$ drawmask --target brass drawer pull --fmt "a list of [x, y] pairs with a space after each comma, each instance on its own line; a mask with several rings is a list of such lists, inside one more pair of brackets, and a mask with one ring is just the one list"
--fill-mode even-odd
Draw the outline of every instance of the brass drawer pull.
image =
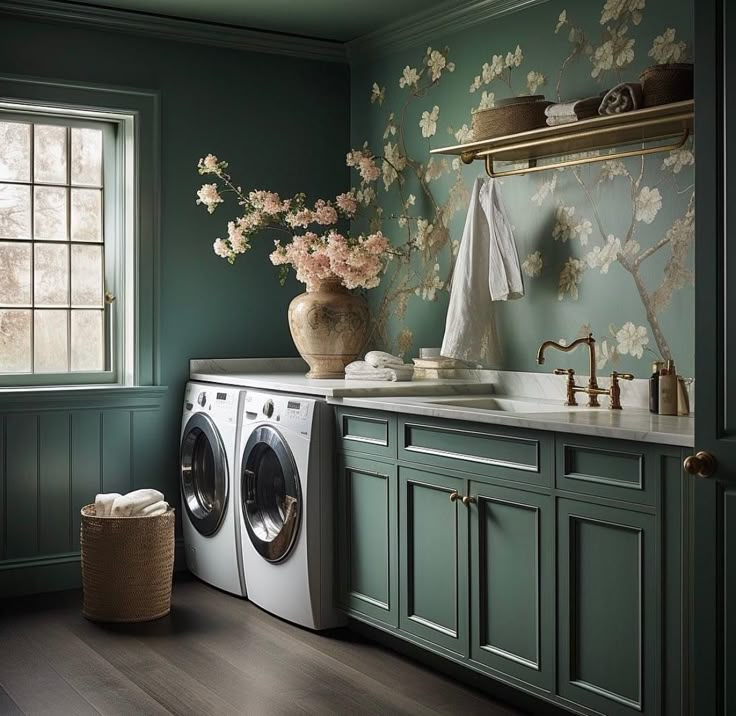
[[472, 496], [468, 495], [462, 497], [462, 501], [464, 505], [468, 506], [468, 505], [476, 503], [476, 499]]
[[452, 503], [456, 502], [456, 501], [461, 498], [457, 490], [455, 490], [450, 494], [449, 498]]
[[716, 460], [710, 453], [703, 451], [699, 451], [695, 455], [691, 455], [686, 458], [683, 463], [684, 470], [689, 474], [705, 478], [711, 477], [716, 469]]

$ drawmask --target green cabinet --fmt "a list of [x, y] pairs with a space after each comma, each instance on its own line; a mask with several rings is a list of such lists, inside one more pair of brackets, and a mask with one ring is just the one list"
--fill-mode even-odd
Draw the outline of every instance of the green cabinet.
[[469, 505], [470, 549], [471, 660], [498, 672], [551, 691], [554, 680], [554, 606], [555, 602], [554, 573], [554, 509], [551, 496], [539, 493], [474, 481], [469, 483], [469, 493], [474, 501]]
[[391, 627], [398, 627], [398, 538], [396, 468], [394, 464], [344, 454], [339, 456], [337, 468], [337, 519], [338, 603], [353, 615]]
[[400, 525], [400, 613], [399, 626], [401, 630], [461, 656], [466, 656], [468, 627], [467, 510], [461, 499], [464, 488], [464, 479], [407, 467], [399, 466], [400, 499], [399, 503]]

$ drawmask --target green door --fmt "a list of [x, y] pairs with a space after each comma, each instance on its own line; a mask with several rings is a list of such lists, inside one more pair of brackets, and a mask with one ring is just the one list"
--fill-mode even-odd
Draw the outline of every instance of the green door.
[[736, 382], [733, 377], [736, 342], [736, 278], [736, 181], [731, 179], [736, 153], [732, 138], [736, 129], [736, 92], [733, 88], [736, 54], [736, 4], [731, 0], [699, 0], [694, 6], [695, 35], [696, 237], [695, 263], [696, 275], [696, 317], [695, 356], [697, 396], [695, 423], [695, 452], [706, 451], [718, 462], [712, 475], [702, 461], [688, 464], [696, 474], [688, 478], [690, 514], [690, 675], [689, 713], [693, 716], [730, 716], [736, 712], [736, 612], [734, 597], [736, 593], [736, 410]]
[[555, 594], [554, 571], [554, 510], [551, 496], [530, 491], [501, 487], [480, 482], [471, 482], [469, 492], [474, 501], [469, 505], [470, 533], [471, 623], [470, 658], [493, 670], [550, 691], [553, 687], [554, 671], [554, 615]]
[[401, 525], [400, 530], [400, 630], [461, 656], [467, 656], [468, 572], [468, 508], [462, 501], [465, 481], [459, 478], [401, 466], [399, 472]]
[[393, 627], [398, 626], [397, 490], [395, 465], [374, 460], [345, 455], [338, 457], [337, 496], [338, 599], [340, 604], [350, 615], [363, 620]]
[[661, 592], [661, 581], [658, 575], [655, 521], [654, 514], [559, 498], [557, 511], [558, 525], [558, 695], [607, 716], [659, 713], [655, 690], [659, 653], [657, 647], [658, 620], [661, 610], [657, 608], [658, 596]]

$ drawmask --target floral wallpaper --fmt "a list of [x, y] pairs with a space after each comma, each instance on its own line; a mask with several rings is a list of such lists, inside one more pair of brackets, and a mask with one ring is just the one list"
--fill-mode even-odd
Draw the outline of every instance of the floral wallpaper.
[[[352, 130], [353, 150], [349, 156], [364, 219], [373, 231], [380, 230], [397, 246], [409, 247], [389, 264], [380, 286], [369, 293], [376, 322], [374, 340], [382, 347], [413, 358], [420, 347], [441, 345], [451, 278], [473, 180], [484, 171], [480, 162], [465, 167], [458, 158], [429, 155], [430, 149], [472, 140], [472, 114], [507, 97], [535, 92], [562, 101], [597, 95], [621, 81], [637, 81], [640, 72], [650, 64], [691, 60], [692, 6], [685, 0], [553, 0], [480, 25], [471, 31], [439, 38], [425, 46], [353, 67]], [[496, 305], [500, 346], [488, 350], [486, 364], [507, 369], [540, 370], [534, 360], [539, 343], [547, 339], [569, 341], [590, 331], [598, 340], [598, 368], [624, 370], [646, 377], [653, 359], [674, 357], [681, 374], [692, 375], [694, 319], [693, 272], [694, 214], [694, 148], [691, 141], [678, 151], [506, 178], [501, 188], [513, 225], [526, 285], [524, 299]], [[560, 356], [561, 366], [585, 369], [585, 355]]]

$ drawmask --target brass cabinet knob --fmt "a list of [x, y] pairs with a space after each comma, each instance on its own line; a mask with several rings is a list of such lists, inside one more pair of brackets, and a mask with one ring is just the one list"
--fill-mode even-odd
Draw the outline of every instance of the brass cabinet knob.
[[703, 451], [698, 451], [695, 455], [691, 455], [686, 458], [683, 463], [684, 470], [689, 474], [705, 478], [711, 477], [715, 471], [717, 463], [715, 458], [710, 453]]
[[467, 495], [462, 497], [462, 501], [465, 506], [476, 503], [476, 499], [471, 496]]
[[458, 491], [456, 490], [450, 494], [449, 498], [452, 503], [456, 502], [460, 497]]

